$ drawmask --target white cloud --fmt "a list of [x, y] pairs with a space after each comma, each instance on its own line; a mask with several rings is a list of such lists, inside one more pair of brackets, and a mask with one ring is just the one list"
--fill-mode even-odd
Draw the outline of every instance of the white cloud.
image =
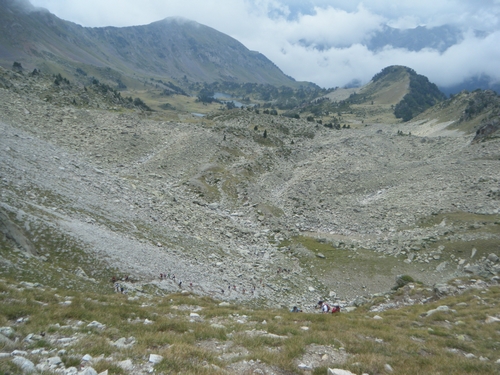
[[[186, 0], [144, 0], [140, 2], [133, 0], [31, 0], [34, 5], [45, 7], [60, 17], [87, 26], [123, 26], [145, 24], [171, 16], [184, 17], [212, 27], [237, 39], [249, 48], [263, 53], [285, 72], [298, 80], [308, 80], [325, 87], [342, 86], [355, 79], [366, 82], [376, 73], [386, 66], [398, 64], [408, 66], [440, 85], [454, 84], [465, 78], [484, 73], [500, 79], [497, 67], [500, 56], [500, 0], [421, 0], [417, 1], [371, 0]], [[368, 36], [385, 23], [403, 28], [420, 25], [437, 26], [450, 23], [466, 29], [480, 29], [492, 33], [482, 40], [469, 33], [461, 43], [450, 48], [443, 53], [432, 50], [412, 52], [402, 49], [387, 48], [377, 53], [368, 50], [362, 43]], [[321, 51], [306, 46], [324, 46]]]

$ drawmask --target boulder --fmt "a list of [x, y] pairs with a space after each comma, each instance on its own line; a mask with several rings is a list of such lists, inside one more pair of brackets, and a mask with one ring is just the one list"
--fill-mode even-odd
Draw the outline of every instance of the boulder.
[[56, 357], [51, 357], [47, 359], [47, 363], [51, 366], [59, 366], [62, 362], [61, 358], [58, 356], [54, 356]]
[[25, 253], [32, 255], [38, 255], [37, 251], [35, 247], [28, 237], [25, 231], [14, 223], [10, 219], [6, 212], [0, 208], [0, 231], [9, 239], [15, 242], [21, 250], [22, 249]]
[[434, 287], [434, 292], [437, 296], [441, 297], [444, 296], [453, 295], [454, 291], [456, 290], [454, 287], [447, 284], [435, 284]]
[[82, 278], [88, 279], [88, 277], [84, 270], [80, 267], [77, 267], [76, 271], [75, 269], [75, 275]]
[[427, 317], [437, 312], [445, 312], [450, 311], [449, 307], [444, 305], [442, 306], [440, 306], [435, 309], [430, 310], [422, 315]]
[[496, 254], [492, 253], [490, 255], [489, 253], [488, 260], [495, 263], [499, 261], [500, 259]]
[[133, 337], [126, 338], [122, 337], [114, 342], [111, 342], [111, 344], [119, 349], [129, 348], [133, 346], [136, 342], [135, 338]]
[[9, 338], [13, 336], [15, 332], [13, 328], [11, 327], [0, 327], [0, 334], [5, 335], [3, 336], [9, 337]]
[[21, 369], [21, 371], [25, 374], [35, 373], [36, 369], [34, 363], [27, 359], [23, 357], [19, 357], [15, 356], [12, 360], [13, 363]]
[[121, 368], [126, 371], [132, 371], [134, 367], [132, 361], [129, 359], [122, 361], [117, 363], [117, 365]]
[[441, 262], [436, 268], [436, 271], [439, 272], [441, 272], [445, 270], [448, 263], [447, 261], [443, 261], [445, 262]]
[[163, 359], [164, 358], [160, 355], [152, 354], [150, 354], [149, 358], [149, 362], [156, 364], [160, 363]]
[[339, 369], [334, 369], [328, 368], [327, 375], [357, 375], [347, 370]]
[[94, 321], [90, 323], [86, 326], [89, 328], [93, 328], [104, 329], [105, 327], [105, 325], [100, 323], [96, 321]]
[[500, 322], [500, 319], [495, 317], [489, 316], [488, 316], [485, 321], [486, 324], [488, 324]]
[[302, 363], [301, 362], [298, 366], [298, 368], [304, 371], [311, 371], [313, 370], [312, 366]]
[[83, 371], [78, 372], [78, 375], [98, 375], [97, 371], [91, 367], [87, 367], [82, 370]]
[[4, 346], [4, 348], [11, 348], [13, 347], [15, 343], [7, 337], [2, 334], [0, 334], [0, 345]]

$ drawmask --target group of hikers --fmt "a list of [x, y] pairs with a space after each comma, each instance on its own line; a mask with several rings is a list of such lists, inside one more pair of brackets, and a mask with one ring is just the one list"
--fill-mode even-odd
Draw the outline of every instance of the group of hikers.
[[119, 283], [119, 281], [123, 281], [128, 282], [132, 281], [128, 275], [127, 275], [120, 279], [115, 276], [114, 275], [111, 279], [112, 284], [113, 282], [115, 292], [117, 293], [126, 294], [126, 291], [123, 285]]
[[[321, 300], [320, 300], [316, 306], [315, 309], [320, 309], [322, 313], [336, 313], [340, 312], [341, 308], [339, 304], [337, 303], [332, 304], [332, 306], [331, 306], [327, 303]], [[296, 306], [294, 306], [290, 311], [294, 313], [302, 312], [302, 310]]]
[[[182, 288], [182, 283], [184, 282], [180, 281], [182, 280], [176, 281], [176, 277], [175, 274], [172, 274], [172, 277], [170, 273], [160, 273], [160, 280], [165, 280], [170, 279], [176, 283], [177, 283], [178, 287], [181, 288]], [[190, 282], [189, 285], [190, 288], [194, 287], [193, 286], [192, 282]]]
[[325, 302], [320, 300], [317, 305], [318, 306], [316, 307], [321, 309], [322, 313], [336, 313], [340, 312], [340, 305], [337, 303], [332, 304], [332, 306], [331, 306]]
[[[316, 309], [320, 309], [322, 313], [336, 313], [340, 312], [341, 308], [339, 304], [335, 303], [330, 306], [326, 301], [320, 300], [315, 307]], [[119, 280], [117, 277], [113, 276], [111, 281], [114, 285], [115, 293], [127, 293], [123, 286], [118, 282]], [[160, 280], [165, 280], [169, 279], [177, 283], [175, 274], [165, 273], [160, 273]], [[290, 311], [293, 313], [303, 312], [298, 306], [294, 306]], [[236, 285], [230, 286], [229, 284], [228, 291], [232, 290], [236, 291]], [[278, 273], [287, 272], [287, 269], [278, 269]], [[256, 288], [254, 284], [250, 291], [253, 295]], [[124, 281], [129, 281], [129, 276], [125, 276], [125, 277], [120, 280]], [[178, 281], [178, 286], [182, 289], [182, 281]], [[243, 288], [242, 291], [244, 295], [247, 290]], [[192, 289], [193, 285], [192, 282], [188, 284]], [[221, 289], [222, 294], [224, 294], [224, 289]]]

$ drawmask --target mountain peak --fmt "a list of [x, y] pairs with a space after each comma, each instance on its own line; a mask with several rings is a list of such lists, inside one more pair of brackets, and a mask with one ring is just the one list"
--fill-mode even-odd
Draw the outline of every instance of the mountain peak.
[[147, 76], [154, 75], [166, 80], [181, 79], [191, 82], [205, 82], [224, 81], [293, 86], [295, 81], [283, 73], [276, 65], [259, 53], [252, 52], [237, 40], [212, 28], [182, 17], [169, 17], [148, 25], [125, 27], [102, 27], [94, 28], [82, 27], [70, 22], [62, 20], [52, 14], [48, 17], [37, 12], [20, 12], [38, 10], [26, 0], [0, 0], [0, 24], [4, 25], [5, 33], [0, 34], [0, 62], [5, 66], [11, 66], [13, 61], [22, 61], [24, 65], [35, 67], [48, 61], [63, 68], [74, 63], [109, 68], [117, 71], [121, 74], [134, 76], [138, 72]]

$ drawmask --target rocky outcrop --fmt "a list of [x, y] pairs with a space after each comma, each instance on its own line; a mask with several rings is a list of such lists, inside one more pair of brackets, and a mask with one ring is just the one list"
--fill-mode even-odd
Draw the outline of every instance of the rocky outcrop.
[[481, 126], [476, 132], [476, 134], [472, 142], [474, 143], [481, 142], [486, 140], [500, 137], [500, 121], [497, 117], [496, 119], [490, 121]]
[[37, 255], [38, 253], [35, 247], [31, 241], [26, 234], [24, 230], [17, 225], [11, 220], [6, 212], [0, 206], [0, 232], [4, 234], [7, 238], [15, 243], [17, 247], [27, 254], [32, 255]]

